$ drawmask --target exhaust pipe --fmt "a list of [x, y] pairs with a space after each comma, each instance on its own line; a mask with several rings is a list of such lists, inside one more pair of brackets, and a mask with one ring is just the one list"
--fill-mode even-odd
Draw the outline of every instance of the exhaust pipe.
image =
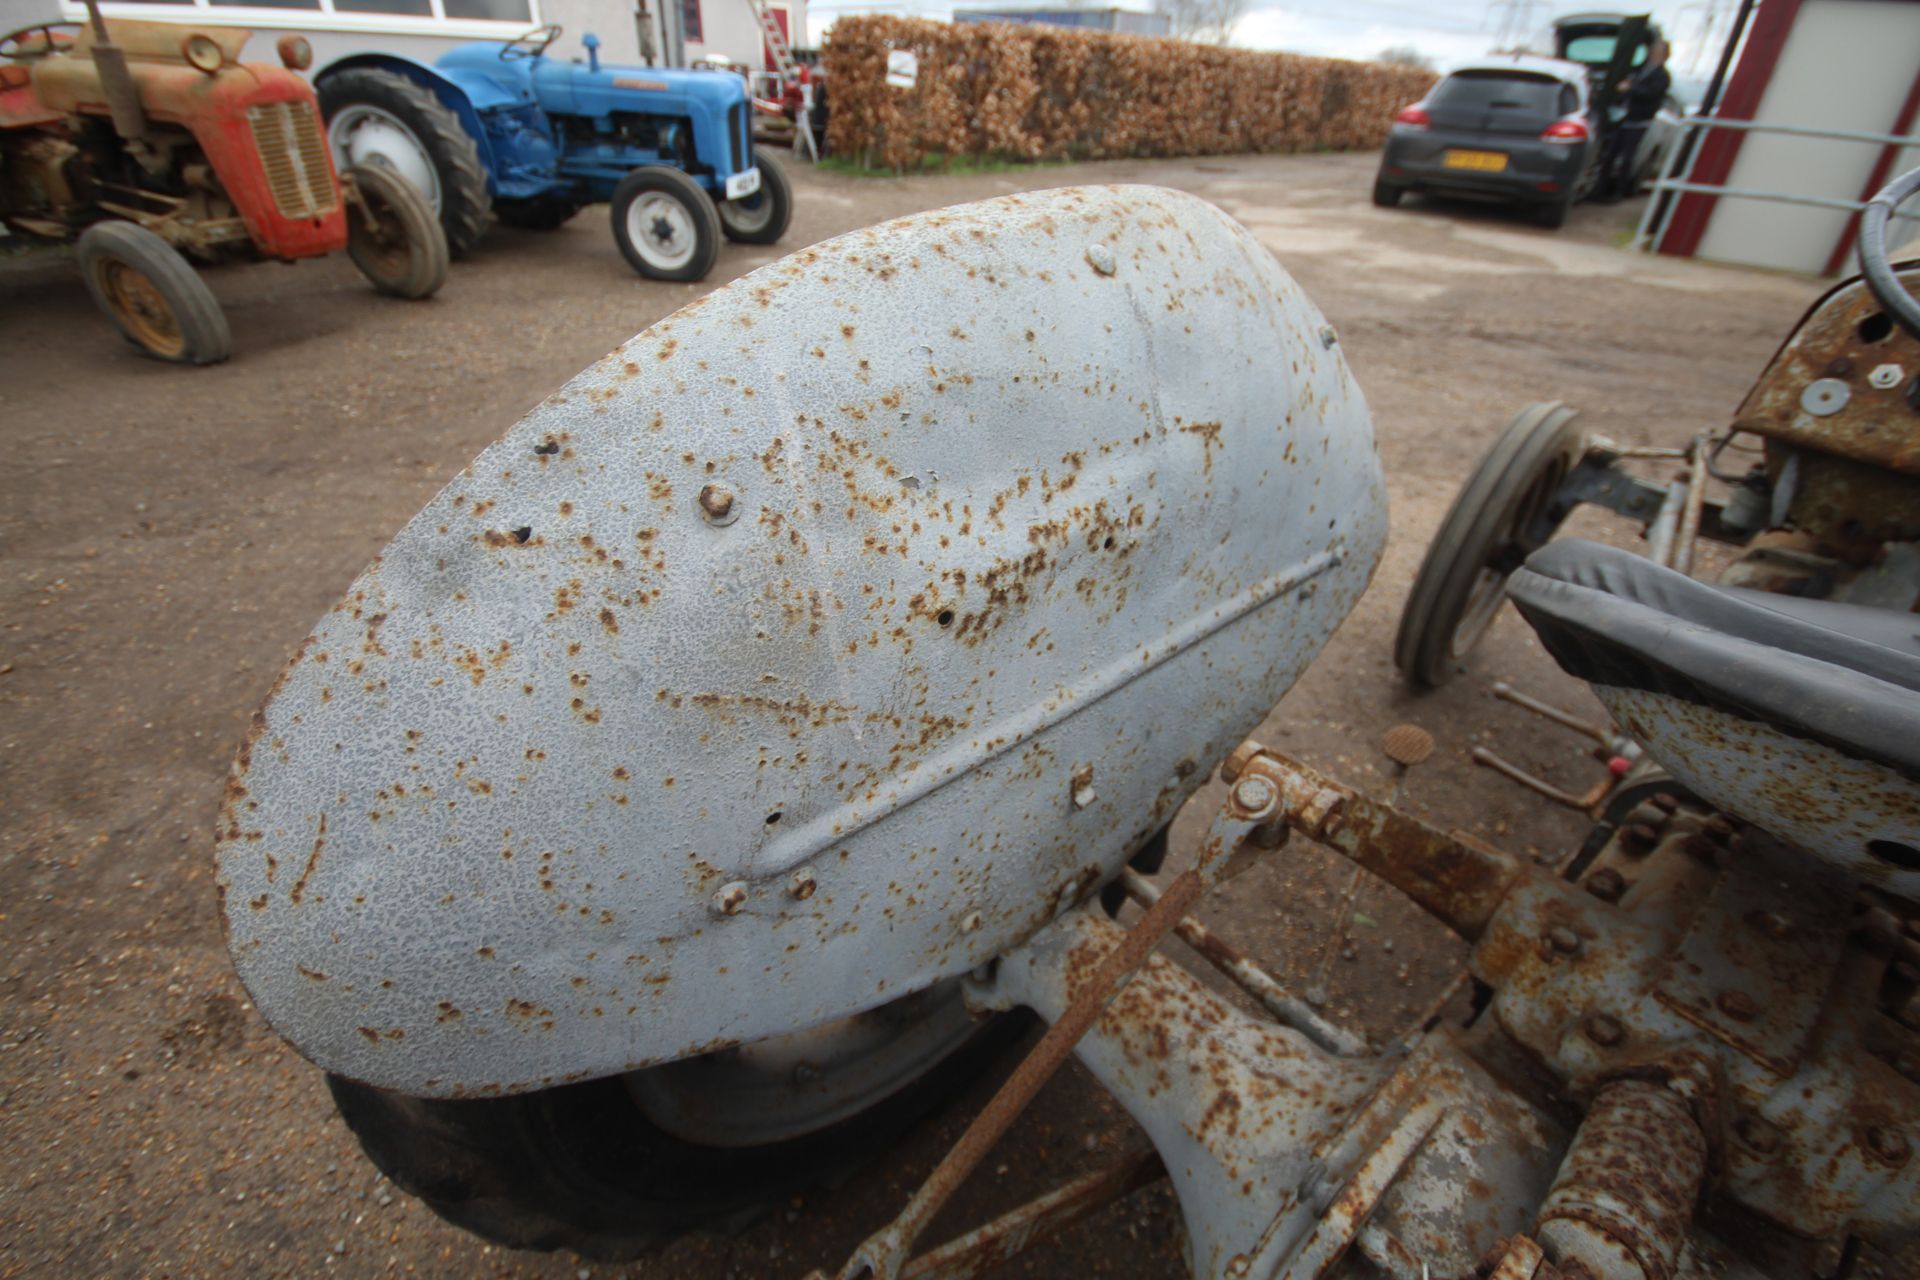
[[85, 0], [93, 37], [91, 56], [98, 71], [116, 133], [124, 139], [131, 141], [145, 140], [148, 135], [148, 126], [137, 88], [128, 67], [124, 50], [113, 44], [99, 9], [97, 0]]

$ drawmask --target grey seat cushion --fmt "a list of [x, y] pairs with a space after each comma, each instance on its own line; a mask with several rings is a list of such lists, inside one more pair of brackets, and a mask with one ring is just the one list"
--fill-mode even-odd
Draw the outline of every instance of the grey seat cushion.
[[1616, 548], [1580, 540], [1563, 540], [1539, 550], [1510, 578], [1507, 591], [1563, 670], [1590, 683], [1642, 689], [1675, 696], [1824, 743], [1847, 754], [1880, 763], [1920, 781], [1920, 615], [1708, 585]]

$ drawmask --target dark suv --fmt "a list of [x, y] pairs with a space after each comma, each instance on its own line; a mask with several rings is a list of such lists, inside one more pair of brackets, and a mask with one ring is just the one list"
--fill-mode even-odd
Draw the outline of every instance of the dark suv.
[[1589, 114], [1588, 73], [1579, 63], [1520, 54], [1493, 57], [1459, 68], [1441, 80], [1424, 100], [1400, 111], [1387, 139], [1373, 193], [1375, 204], [1392, 207], [1409, 190], [1509, 201], [1529, 207], [1541, 226], [1562, 226], [1571, 206], [1587, 194], [1597, 176], [1600, 142]]

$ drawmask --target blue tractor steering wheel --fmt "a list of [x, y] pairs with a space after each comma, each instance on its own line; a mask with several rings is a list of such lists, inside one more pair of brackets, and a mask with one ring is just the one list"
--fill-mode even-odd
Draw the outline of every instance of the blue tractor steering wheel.
[[547, 49], [562, 33], [561, 24], [551, 23], [533, 29], [505, 43], [498, 56], [503, 60], [542, 57]]

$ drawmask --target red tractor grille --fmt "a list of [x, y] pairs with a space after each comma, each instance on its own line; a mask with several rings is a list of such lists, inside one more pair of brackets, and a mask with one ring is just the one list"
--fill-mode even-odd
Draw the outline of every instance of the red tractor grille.
[[309, 218], [333, 211], [338, 203], [338, 196], [314, 103], [306, 101], [284, 101], [255, 105], [248, 110], [253, 137], [279, 213], [286, 218]]

